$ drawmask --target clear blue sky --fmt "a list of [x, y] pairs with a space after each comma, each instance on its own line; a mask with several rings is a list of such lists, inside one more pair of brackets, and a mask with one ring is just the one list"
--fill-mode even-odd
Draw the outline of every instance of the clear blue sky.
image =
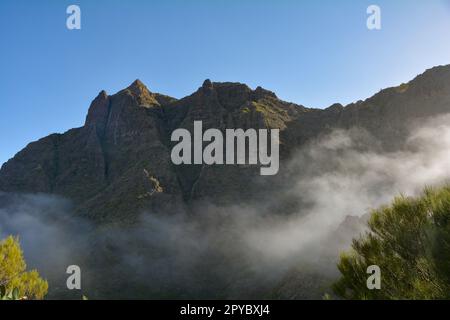
[[[194, 0], [190, 1], [86, 0], [77, 1], [53, 0], [0, 0], [0, 164], [10, 158], [28, 143], [46, 135], [82, 125], [90, 102], [103, 89], [112, 94], [139, 78], [153, 91], [167, 94], [180, 98], [196, 90], [206, 77], [216, 81], [233, 81], [244, 82], [254, 88], [259, 85], [276, 92], [280, 98], [312, 107], [324, 108], [335, 102], [347, 103], [368, 97], [384, 88], [405, 82], [432, 66], [450, 63], [450, 0], [338, 0], [282, 1], [268, 0]], [[378, 4], [382, 10], [382, 31], [369, 31], [366, 27], [366, 10], [369, 4]], [[82, 13], [82, 29], [70, 31], [66, 27], [66, 7], [71, 4], [80, 5]]]

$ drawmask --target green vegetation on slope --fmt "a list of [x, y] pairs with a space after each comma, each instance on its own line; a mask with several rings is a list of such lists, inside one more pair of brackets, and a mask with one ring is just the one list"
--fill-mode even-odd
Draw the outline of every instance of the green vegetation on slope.
[[[450, 186], [438, 189], [426, 189], [419, 198], [400, 197], [396, 198], [391, 205], [374, 211], [369, 221], [369, 227], [370, 231], [360, 238], [353, 241], [352, 250], [341, 255], [338, 267], [342, 275], [333, 287], [335, 293], [339, 296], [346, 299], [450, 299]], [[381, 290], [368, 290], [366, 281], [370, 275], [366, 273], [367, 267], [375, 264], [381, 268]]]

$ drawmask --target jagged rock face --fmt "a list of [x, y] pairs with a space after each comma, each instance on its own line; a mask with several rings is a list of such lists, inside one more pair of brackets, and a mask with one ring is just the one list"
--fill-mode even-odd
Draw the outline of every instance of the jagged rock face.
[[84, 127], [70, 130], [63, 134], [54, 134], [32, 143], [1, 167], [0, 174], [0, 191], [11, 192], [38, 192], [59, 194], [70, 198], [76, 203], [79, 213], [87, 215], [99, 221], [132, 221], [141, 210], [149, 210], [169, 212], [181, 206], [186, 207], [193, 201], [206, 199], [223, 203], [244, 201], [270, 194], [272, 188], [284, 183], [283, 164], [277, 177], [259, 177], [259, 166], [173, 166], [170, 157], [171, 148], [170, 135], [173, 130], [183, 127], [193, 132], [193, 123], [197, 120], [203, 120], [203, 129], [216, 128], [224, 130], [230, 128], [276, 128], [281, 130], [281, 160], [285, 161], [296, 149], [310, 140], [335, 128], [362, 127], [380, 139], [386, 149], [398, 149], [404, 141], [408, 124], [423, 118], [450, 112], [450, 66], [433, 68], [407, 84], [384, 90], [365, 101], [344, 106], [336, 104], [324, 110], [310, 109], [278, 99], [274, 93], [259, 87], [254, 90], [241, 83], [214, 83], [208, 80], [193, 94], [180, 100], [151, 92], [138, 79], [129, 87], [111, 96], [102, 91], [91, 103]]
[[[274, 94], [261, 88], [254, 90], [243, 84], [237, 83], [212, 83], [208, 80], [192, 95], [164, 107], [168, 130], [169, 133], [178, 128], [184, 128], [192, 132], [194, 121], [201, 120], [203, 125], [203, 129], [216, 128], [223, 131], [228, 128], [257, 129], [274, 128], [285, 129], [288, 123], [296, 118], [307, 109], [300, 106], [284, 102], [276, 98]], [[175, 167], [183, 194], [183, 198], [188, 201], [208, 198], [220, 201], [232, 199], [236, 201], [241, 201], [249, 198], [255, 185], [252, 185], [251, 180], [258, 179], [259, 167], [248, 167], [244, 169], [240, 166], [200, 166], [188, 165]]]

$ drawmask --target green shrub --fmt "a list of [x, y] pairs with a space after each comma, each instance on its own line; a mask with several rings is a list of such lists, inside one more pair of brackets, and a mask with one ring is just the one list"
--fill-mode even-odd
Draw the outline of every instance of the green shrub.
[[26, 272], [26, 265], [18, 238], [10, 236], [1, 242], [0, 240], [0, 286], [3, 288], [1, 294], [3, 300], [11, 298], [42, 299], [44, 298], [48, 290], [48, 283], [40, 277], [38, 272], [34, 270]]
[[[373, 212], [369, 221], [369, 231], [361, 237], [353, 241], [352, 250], [341, 255], [338, 268], [343, 276], [333, 285], [334, 292], [339, 296], [346, 299], [450, 299], [450, 186], [438, 189], [427, 189], [419, 198], [397, 197], [390, 206], [383, 207]], [[378, 265], [381, 270], [381, 290], [369, 290], [366, 283], [368, 278], [367, 269], [369, 265]]]

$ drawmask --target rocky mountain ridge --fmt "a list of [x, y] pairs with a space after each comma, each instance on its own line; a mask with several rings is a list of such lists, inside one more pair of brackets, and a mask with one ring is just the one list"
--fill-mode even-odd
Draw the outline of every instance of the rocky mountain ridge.
[[[108, 95], [104, 90], [92, 101], [83, 127], [72, 129], [62, 134], [53, 134], [32, 143], [3, 165], [0, 171], [0, 191], [7, 192], [42, 193], [58, 194], [73, 200], [78, 212], [99, 221], [133, 220], [139, 212], [146, 210], [168, 212], [188, 207], [198, 201], [210, 201], [214, 203], [232, 203], [249, 201], [270, 195], [273, 189], [287, 183], [282, 163], [289, 160], [296, 150], [312, 140], [337, 128], [346, 129], [357, 127], [366, 130], [381, 142], [381, 148], [394, 151], [403, 145], [410, 124], [426, 118], [450, 112], [450, 66], [441, 66], [430, 69], [407, 84], [383, 90], [369, 99], [345, 106], [335, 104], [326, 109], [313, 109], [280, 100], [273, 92], [259, 87], [254, 90], [241, 83], [218, 83], [206, 80], [198, 90], [189, 96], [179, 99], [152, 92], [139, 80], [114, 95]], [[280, 174], [274, 177], [260, 177], [258, 166], [233, 166], [173, 165], [170, 159], [171, 144], [170, 133], [177, 128], [186, 128], [192, 132], [193, 122], [201, 119], [204, 128], [280, 129]]]

